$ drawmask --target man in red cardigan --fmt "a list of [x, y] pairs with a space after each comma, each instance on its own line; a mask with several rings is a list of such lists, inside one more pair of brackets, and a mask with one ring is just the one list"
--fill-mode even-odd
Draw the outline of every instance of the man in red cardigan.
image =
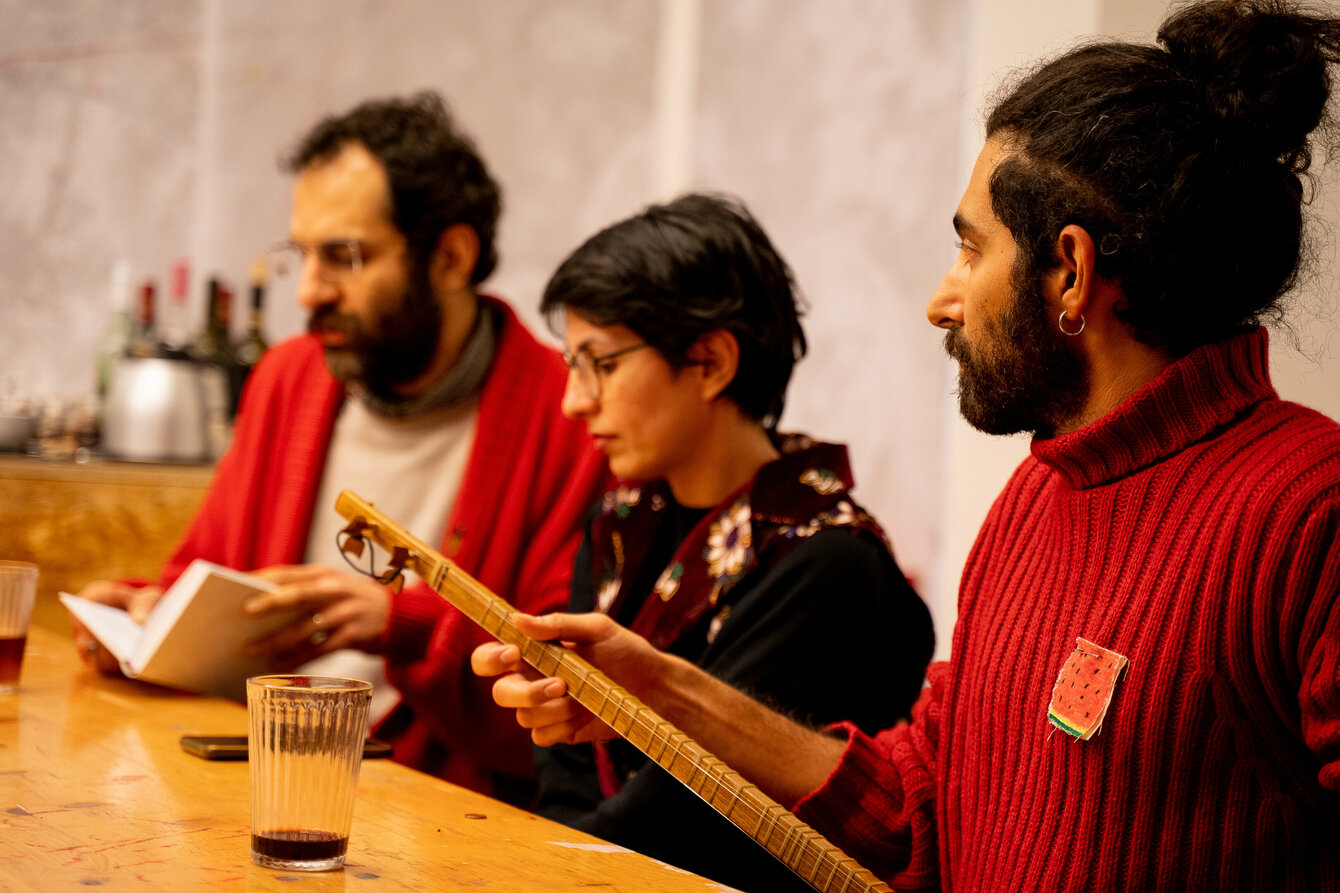
[[[1280, 398], [1270, 386], [1264, 328], [1298, 274], [1311, 133], [1324, 118], [1340, 46], [1340, 19], [1306, 15], [1274, 0], [1241, 0], [1182, 6], [1160, 29], [1158, 46], [1099, 44], [1076, 49], [1027, 73], [989, 113], [986, 143], [953, 220], [961, 251], [927, 308], [959, 367], [959, 406], [970, 423], [992, 433], [1032, 433], [1032, 451], [993, 506], [965, 567], [951, 659], [933, 666], [910, 723], [869, 736], [848, 725], [820, 731], [800, 727], [596, 614], [516, 619], [532, 637], [579, 642], [582, 654], [897, 889], [993, 891], [1340, 891], [1340, 424]], [[542, 744], [608, 738], [610, 730], [565, 696], [561, 680], [528, 678], [513, 647], [490, 644], [475, 651], [475, 669], [500, 678], [493, 693]], [[853, 679], [877, 696], [879, 679]]]
[[[395, 759], [479, 791], [524, 800], [534, 773], [529, 742], [468, 668], [468, 654], [487, 636], [420, 582], [394, 594], [346, 566], [335, 542], [342, 520], [332, 509], [339, 490], [353, 489], [525, 611], [545, 612], [565, 605], [583, 516], [605, 488], [607, 471], [580, 424], [563, 419], [559, 407], [568, 372], [558, 352], [537, 342], [506, 304], [475, 291], [497, 263], [493, 243], [500, 204], [498, 190], [468, 138], [458, 132], [438, 96], [425, 93], [407, 100], [373, 101], [321, 122], [303, 139], [290, 164], [296, 176], [290, 240], [274, 253], [298, 278], [298, 299], [310, 313], [309, 333], [278, 344], [259, 362], [243, 393], [234, 438], [198, 514], [155, 587], [105, 582], [89, 584], [81, 595], [145, 612], [193, 558], [260, 573], [280, 587], [248, 608], [258, 613], [300, 607], [304, 618], [261, 645], [283, 666], [377, 680], [375, 733], [394, 743]], [[80, 628], [76, 643], [101, 664], [96, 643]]]

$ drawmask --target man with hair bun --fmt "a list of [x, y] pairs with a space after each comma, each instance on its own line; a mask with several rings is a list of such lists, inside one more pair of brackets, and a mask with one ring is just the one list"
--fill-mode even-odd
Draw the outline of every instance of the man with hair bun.
[[[951, 659], [933, 666], [910, 723], [868, 736], [849, 725], [807, 730], [663, 654], [603, 617], [555, 615], [518, 622], [531, 636], [566, 639], [646, 702], [898, 889], [1004, 890], [1340, 891], [1340, 424], [1278, 397], [1268, 378], [1267, 331], [1305, 258], [1303, 207], [1313, 149], [1329, 148], [1331, 80], [1340, 57], [1340, 20], [1276, 1], [1184, 5], [1163, 22], [1156, 45], [1101, 43], [1080, 47], [1024, 73], [987, 115], [987, 140], [953, 220], [961, 251], [927, 308], [959, 366], [959, 406], [970, 423], [990, 433], [1031, 432], [1031, 452], [993, 505], [965, 567]], [[494, 699], [516, 708], [538, 742], [597, 739], [610, 733], [548, 679], [531, 680], [514, 670], [495, 683]], [[515, 649], [487, 644], [474, 653], [476, 672], [514, 669]]]

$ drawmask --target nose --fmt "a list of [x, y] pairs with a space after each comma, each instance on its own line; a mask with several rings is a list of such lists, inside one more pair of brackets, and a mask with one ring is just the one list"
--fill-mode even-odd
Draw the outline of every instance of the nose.
[[561, 411], [564, 416], [570, 419], [585, 419], [594, 413], [598, 401], [591, 397], [576, 371], [570, 369], [568, 373], [561, 403]]
[[960, 262], [955, 261], [945, 275], [929, 301], [926, 312], [929, 322], [936, 327], [948, 329], [963, 324], [963, 273]]
[[335, 284], [320, 276], [320, 263], [317, 258], [310, 256], [304, 257], [297, 288], [297, 299], [300, 306], [309, 311], [332, 303], [338, 299], [339, 294]]

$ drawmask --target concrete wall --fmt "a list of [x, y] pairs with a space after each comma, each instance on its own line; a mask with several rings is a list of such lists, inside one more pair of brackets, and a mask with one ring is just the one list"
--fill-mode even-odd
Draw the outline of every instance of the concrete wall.
[[[252, 257], [286, 234], [290, 184], [276, 160], [316, 118], [372, 96], [439, 88], [477, 141], [505, 190], [500, 269], [488, 284], [532, 319], [542, 285], [561, 257], [595, 229], [688, 187], [731, 191], [746, 199], [792, 264], [809, 301], [810, 355], [796, 372], [783, 427], [851, 444], [861, 499], [886, 524], [901, 562], [933, 605], [946, 652], [959, 570], [982, 515], [1027, 443], [976, 436], [958, 421], [950, 394], [954, 379], [923, 307], [955, 251], [949, 220], [979, 146], [982, 98], [1003, 71], [1092, 33], [1149, 34], [1164, 10], [1157, 0], [794, 0], [489, 0], [174, 0], [0, 2], [0, 312], [0, 393], [74, 399], [93, 390], [93, 355], [106, 311], [107, 274], [122, 257], [163, 286], [171, 263], [189, 258], [194, 278], [182, 325], [199, 326], [204, 279], [217, 273], [242, 286]], [[1340, 417], [1340, 362], [1329, 356], [1335, 342], [1334, 241], [1327, 246], [1323, 277], [1303, 296], [1294, 323], [1305, 351], [1276, 351], [1277, 381], [1284, 393]], [[272, 340], [301, 330], [304, 317], [288, 295], [272, 294], [266, 325]], [[1334, 189], [1318, 205], [1335, 219]]]
[[[1011, 0], [1008, 4], [982, 0], [976, 6], [963, 115], [959, 193], [982, 144], [982, 111], [988, 96], [1010, 72], [1042, 56], [1063, 52], [1077, 40], [1099, 35], [1115, 39], [1151, 41], [1167, 8], [1161, 0]], [[1340, 297], [1337, 287], [1340, 270], [1335, 234], [1340, 228], [1340, 165], [1332, 164], [1321, 173], [1320, 188], [1312, 209], [1317, 262], [1316, 275], [1296, 291], [1285, 328], [1272, 333], [1272, 378], [1281, 395], [1340, 419]], [[947, 469], [943, 478], [940, 546], [930, 600], [939, 636], [937, 656], [948, 656], [950, 643], [945, 631], [953, 628], [958, 577], [981, 522], [1011, 472], [1028, 453], [1027, 437], [990, 437], [972, 429], [961, 420], [950, 392], [954, 374], [951, 363], [942, 359], [942, 431]]]
[[[629, 2], [625, 0], [287, 0], [139, 0], [36, 3], [0, 0], [0, 109], [9, 125], [0, 139], [1, 241], [0, 389], [71, 399], [93, 389], [93, 353], [104, 318], [108, 273], [120, 257], [163, 287], [173, 261], [189, 258], [194, 278], [183, 325], [199, 327], [204, 279], [217, 273], [242, 286], [252, 257], [286, 234], [290, 184], [276, 160], [315, 119], [365, 98], [432, 87], [444, 92], [506, 190], [499, 271], [487, 285], [531, 317], [544, 281], [563, 256], [596, 229], [688, 187], [732, 191], [748, 201], [789, 260], [810, 302], [811, 354], [796, 373], [784, 426], [851, 443], [862, 497], [886, 523], [910, 574], [925, 582], [938, 547], [937, 501], [943, 466], [936, 436], [941, 402], [924, 384], [923, 370], [938, 367], [938, 340], [921, 318], [924, 302], [952, 251], [944, 210], [955, 198], [968, 1], [891, 3], [876, 0], [777, 3], [766, 0]], [[266, 324], [272, 339], [301, 330], [304, 317], [289, 295], [272, 294]]]

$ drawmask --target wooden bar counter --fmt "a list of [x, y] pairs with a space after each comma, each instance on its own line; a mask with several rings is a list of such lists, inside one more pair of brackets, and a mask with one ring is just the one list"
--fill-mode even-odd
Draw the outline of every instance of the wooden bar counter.
[[345, 868], [319, 873], [283, 872], [254, 865], [250, 859], [248, 765], [244, 762], [210, 762], [185, 753], [178, 744], [181, 734], [246, 734], [246, 709], [241, 704], [179, 693], [139, 682], [102, 677], [80, 664], [68, 637], [37, 627], [30, 634], [19, 693], [0, 696], [0, 889], [7, 891], [109, 890], [378, 891], [471, 889], [514, 892], [598, 889], [602, 891], [723, 891], [722, 886], [383, 759], [364, 761]]
[[88, 581], [135, 577], [154, 580], [179, 540], [204, 497], [214, 467], [131, 463], [96, 459], [85, 465], [32, 459], [10, 454], [0, 454], [0, 559], [35, 561], [41, 568], [33, 624], [57, 631], [69, 631], [69, 617], [56, 598], [60, 591], [76, 593]]

